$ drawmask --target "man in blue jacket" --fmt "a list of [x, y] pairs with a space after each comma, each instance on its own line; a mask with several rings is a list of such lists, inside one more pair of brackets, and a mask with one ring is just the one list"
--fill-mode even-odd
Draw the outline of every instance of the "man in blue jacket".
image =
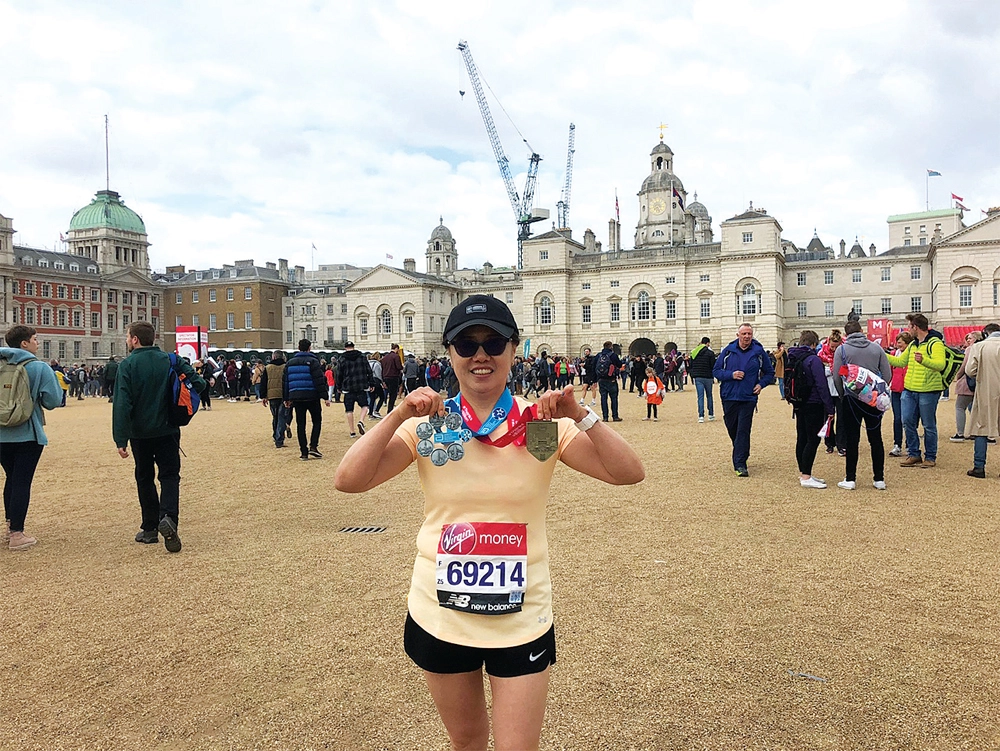
[[724, 414], [724, 421], [733, 444], [732, 460], [737, 476], [748, 477], [747, 461], [750, 454], [750, 439], [753, 417], [757, 404], [758, 395], [762, 389], [774, 382], [774, 369], [764, 348], [753, 336], [753, 327], [745, 322], [739, 327], [737, 339], [725, 347], [717, 358], [713, 371], [714, 377], [720, 381], [720, 393]]
[[[318, 447], [322, 425], [322, 414], [321, 399], [330, 407], [329, 391], [322, 364], [317, 356], [311, 351], [311, 340], [302, 338], [298, 344], [298, 353], [289, 360], [283, 372], [283, 401], [286, 408], [294, 408], [301, 461], [311, 458], [321, 459], [322, 455]], [[311, 416], [312, 425], [308, 445], [306, 439], [306, 419], [307, 413]]]

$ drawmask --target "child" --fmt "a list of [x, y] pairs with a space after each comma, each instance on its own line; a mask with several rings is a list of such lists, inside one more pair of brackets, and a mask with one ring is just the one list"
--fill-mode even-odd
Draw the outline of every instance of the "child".
[[662, 382], [656, 375], [653, 367], [646, 367], [646, 377], [643, 382], [643, 390], [646, 396], [647, 408], [647, 417], [642, 419], [645, 421], [651, 420], [658, 421], [657, 406], [662, 403], [662, 398], [661, 394], [664, 387]]

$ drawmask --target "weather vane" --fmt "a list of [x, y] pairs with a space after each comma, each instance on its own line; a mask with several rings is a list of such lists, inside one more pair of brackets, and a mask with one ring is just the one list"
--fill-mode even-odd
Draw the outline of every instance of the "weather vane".
[[658, 127], [660, 131], [659, 137], [661, 142], [663, 139], [663, 131], [668, 128], [668, 125], [666, 124], [661, 123]]

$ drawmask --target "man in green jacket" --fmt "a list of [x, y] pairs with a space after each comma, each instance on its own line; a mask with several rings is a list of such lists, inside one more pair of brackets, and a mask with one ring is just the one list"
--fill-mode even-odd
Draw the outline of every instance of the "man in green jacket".
[[[942, 373], [946, 366], [945, 343], [936, 333], [930, 333], [928, 319], [921, 313], [912, 313], [906, 316], [909, 323], [909, 332], [914, 339], [899, 356], [887, 355], [891, 366], [907, 368], [901, 397], [902, 417], [906, 440], [907, 456], [901, 463], [902, 467], [933, 468], [936, 464], [938, 437], [936, 411], [941, 393], [944, 389]], [[917, 424], [924, 423], [924, 453], [922, 459]]]
[[[127, 348], [130, 354], [118, 367], [114, 390], [113, 421], [113, 436], [120, 456], [124, 459], [129, 457], [127, 446], [131, 443], [135, 464], [135, 474], [142, 517], [141, 529], [135, 538], [136, 542], [151, 544], [158, 542], [158, 532], [163, 535], [166, 549], [170, 552], [180, 552], [181, 544], [177, 531], [179, 500], [180, 462], [179, 448], [180, 430], [168, 420], [169, 389], [171, 365], [169, 355], [153, 345], [155, 331], [149, 322], [140, 321], [130, 324], [127, 333]], [[206, 388], [206, 383], [185, 360], [178, 358], [178, 367], [199, 394]], [[158, 495], [154, 473], [158, 470], [160, 491]]]

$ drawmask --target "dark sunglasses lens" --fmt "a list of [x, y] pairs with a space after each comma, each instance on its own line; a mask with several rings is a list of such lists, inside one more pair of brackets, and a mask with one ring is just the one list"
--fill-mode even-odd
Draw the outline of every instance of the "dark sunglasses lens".
[[476, 354], [481, 345], [487, 355], [494, 357], [503, 353], [509, 340], [502, 337], [492, 337], [481, 343], [468, 339], [461, 339], [453, 341], [452, 343], [458, 355], [464, 358], [472, 357]]

